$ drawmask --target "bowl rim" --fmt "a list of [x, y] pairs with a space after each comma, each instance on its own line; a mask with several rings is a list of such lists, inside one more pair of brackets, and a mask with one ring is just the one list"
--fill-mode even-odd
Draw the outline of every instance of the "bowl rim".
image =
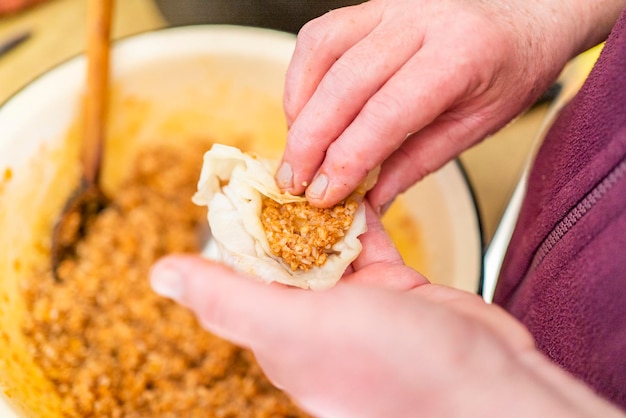
[[460, 158], [455, 158], [454, 160], [467, 187], [467, 191], [469, 192], [478, 229], [479, 249], [480, 253], [479, 262], [479, 274], [476, 292], [478, 295], [483, 296], [484, 288], [484, 257], [486, 244], [484, 230], [484, 224], [482, 219], [480, 207], [475, 188], [472, 182], [465, 166]]
[[[296, 36], [292, 33], [260, 27], [222, 24], [204, 24], [200, 25], [178, 26], [145, 31], [125, 36], [115, 40], [113, 44], [114, 53], [124, 56], [123, 51], [135, 49], [144, 42], [155, 42], [170, 37], [197, 35], [204, 32], [210, 36], [220, 34], [227, 36], [243, 37], [247, 40], [255, 38], [264, 44], [270, 37], [277, 45], [282, 44], [282, 49], [267, 47], [258, 50], [267, 59], [267, 52], [274, 54], [291, 54], [295, 45]], [[43, 71], [7, 98], [0, 106], [0, 155], [10, 147], [13, 136], [4, 134], [8, 128], [3, 127], [2, 120], [8, 120], [13, 116], [23, 112], [22, 100], [28, 101], [32, 91], [37, 92], [56, 77], [69, 71], [84, 72], [85, 58], [84, 53], [78, 53]], [[472, 210], [471, 217], [477, 223], [473, 236], [476, 240], [476, 262], [478, 271], [471, 273], [476, 275], [477, 285], [476, 293], [482, 296], [484, 273], [484, 251], [485, 239], [479, 205], [473, 185], [461, 160], [457, 158], [448, 163], [454, 166], [454, 170], [461, 178], [463, 184], [469, 195], [468, 203]], [[19, 416], [12, 403], [2, 391], [0, 391], [0, 415], [9, 417], [14, 416]], [[122, 68], [113, 63], [113, 72]], [[225, 47], [220, 50], [232, 52], [238, 52]], [[19, 120], [11, 122], [16, 126], [21, 126]], [[21, 120], [28, 119], [28, 115], [21, 115]], [[25, 151], [29, 158], [33, 153]], [[249, 44], [245, 49], [251, 49]], [[285, 60], [284, 55], [280, 59]]]

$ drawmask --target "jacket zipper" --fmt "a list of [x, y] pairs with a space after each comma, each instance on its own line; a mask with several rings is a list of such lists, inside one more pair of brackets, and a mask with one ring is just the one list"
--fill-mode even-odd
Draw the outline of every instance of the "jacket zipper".
[[599, 202], [626, 173], [626, 160], [624, 160], [619, 164], [598, 184], [558, 223], [544, 240], [538, 249], [533, 259], [531, 266], [531, 270], [536, 268], [545, 257], [560, 240], [595, 204]]

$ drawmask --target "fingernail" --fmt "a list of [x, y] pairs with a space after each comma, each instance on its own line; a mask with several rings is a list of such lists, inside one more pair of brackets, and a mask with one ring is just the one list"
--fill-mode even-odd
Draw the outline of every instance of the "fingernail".
[[283, 162], [276, 173], [275, 177], [278, 187], [282, 189], [288, 189], [293, 187], [293, 171], [291, 165], [287, 162]]
[[308, 197], [318, 199], [322, 198], [326, 191], [329, 183], [328, 178], [325, 174], [319, 174], [315, 178], [311, 184], [307, 189], [306, 193]]
[[183, 277], [177, 270], [166, 267], [158, 267], [151, 272], [150, 281], [152, 289], [158, 294], [165, 297], [170, 298], [177, 301], [181, 299], [184, 293], [184, 288]]

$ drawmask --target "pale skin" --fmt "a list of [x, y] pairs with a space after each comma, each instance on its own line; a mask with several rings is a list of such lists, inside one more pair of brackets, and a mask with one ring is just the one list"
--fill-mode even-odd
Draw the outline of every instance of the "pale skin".
[[325, 292], [313, 292], [262, 283], [219, 264], [191, 256], [173, 256], [157, 262], [150, 277], [154, 290], [192, 309], [206, 329], [253, 350], [268, 377], [308, 411], [317, 416], [477, 417], [508, 416], [618, 417], [624, 414], [539, 353], [525, 328], [501, 308], [484, 303], [478, 296], [429, 283], [422, 275], [405, 266], [376, 216], [397, 194], [500, 127], [526, 108], [550, 85], [569, 58], [604, 39], [626, 3], [622, 0], [556, 1], [373, 0], [362, 5], [334, 11], [306, 25], [299, 35], [295, 53], [287, 74], [285, 108], [289, 129], [287, 147], [277, 177], [278, 185], [295, 194], [305, 193], [312, 204], [327, 207], [341, 200], [362, 181], [368, 170], [383, 165], [378, 184], [369, 194], [368, 232], [362, 236], [363, 252], [337, 286]]
[[376, 208], [381, 208], [401, 192], [469, 147], [502, 127], [527, 107], [554, 81], [566, 62], [578, 53], [604, 40], [624, 5], [624, 0], [574, 1], [481, 0], [477, 1], [373, 0], [361, 5], [335, 10], [305, 25], [299, 34], [295, 52], [286, 76], [284, 104], [289, 130], [283, 163], [276, 176], [278, 186], [294, 194], [304, 193], [313, 205], [324, 207], [333, 205], [347, 196], [363, 179], [368, 171], [382, 163], [382, 170], [378, 184], [368, 197]]
[[368, 232], [362, 236], [364, 251], [353, 264], [353, 270], [329, 291], [315, 292], [262, 283], [238, 273], [223, 265], [193, 256], [171, 256], [160, 261], [152, 268], [151, 283], [157, 293], [172, 298], [193, 311], [203, 327], [242, 346], [252, 349], [267, 376], [311, 414], [322, 417], [460, 417], [510, 416], [619, 417], [621, 413], [552, 363], [536, 350], [531, 337], [521, 324], [499, 307], [487, 304], [476, 295], [429, 283], [424, 277], [404, 264], [371, 207], [368, 213]]

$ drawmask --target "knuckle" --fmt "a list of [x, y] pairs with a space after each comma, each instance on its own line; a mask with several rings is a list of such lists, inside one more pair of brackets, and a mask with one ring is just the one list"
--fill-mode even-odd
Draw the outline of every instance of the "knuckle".
[[[324, 141], [315, 139], [322, 136], [320, 132], [307, 130], [299, 123], [295, 123], [289, 131], [287, 139], [287, 151], [292, 155], [296, 155], [301, 156], [301, 159], [306, 160], [317, 159], [325, 152]], [[311, 129], [308, 125], [307, 129]]]
[[[403, 147], [401, 147], [395, 152], [396, 164], [388, 168], [394, 170], [398, 176], [397, 191], [399, 193], [403, 192], [416, 182], [422, 179], [431, 173], [435, 169], [419, 162], [418, 157]], [[408, 173], [408, 175], [401, 174], [403, 173]]]
[[323, 95], [331, 98], [339, 102], [349, 100], [355, 85], [359, 83], [360, 79], [359, 72], [355, 67], [350, 65], [345, 59], [338, 59], [328, 71], [321, 84], [320, 85], [320, 89]]
[[408, 111], [408, 106], [398, 99], [398, 97], [390, 92], [382, 90], [370, 98], [363, 111], [363, 122], [373, 134], [383, 139], [390, 138], [398, 126], [405, 126], [407, 121], [409, 121], [411, 116]]
[[347, 188], [353, 188], [361, 182], [367, 176], [368, 172], [379, 164], [372, 159], [372, 154], [366, 150], [360, 147], [355, 147], [353, 143], [348, 143], [345, 141], [337, 141], [329, 146], [324, 165], [324, 170], [330, 173], [340, 182], [345, 184]]
[[319, 49], [324, 45], [331, 43], [334, 35], [334, 25], [332, 24], [333, 10], [323, 15], [314, 19], [310, 20], [304, 24], [298, 32], [297, 37], [297, 46], [314, 51]]

